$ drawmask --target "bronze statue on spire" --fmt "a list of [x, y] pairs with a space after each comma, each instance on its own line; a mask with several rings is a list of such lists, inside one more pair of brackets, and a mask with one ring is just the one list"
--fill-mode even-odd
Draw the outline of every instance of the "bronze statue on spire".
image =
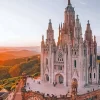
[[70, 0], [68, 0], [68, 5], [72, 5], [71, 4]]

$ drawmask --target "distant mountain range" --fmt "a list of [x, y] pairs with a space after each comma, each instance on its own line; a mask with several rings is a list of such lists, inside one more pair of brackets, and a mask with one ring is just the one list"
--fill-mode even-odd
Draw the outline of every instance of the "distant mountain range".
[[15, 51], [26, 50], [33, 51], [40, 52], [40, 46], [36, 46], [32, 47], [0, 47], [0, 52], [13, 51]]
[[36, 47], [0, 47], [0, 61], [2, 61], [12, 59], [20, 58], [24, 57], [28, 57], [36, 55], [40, 53], [40, 47], [38, 46]]
[[[41, 51], [40, 46], [36, 46], [34, 47], [0, 47], [0, 61], [3, 60], [14, 59], [19, 58], [32, 56], [38, 54], [40, 54]], [[98, 51], [98, 55], [100, 55], [100, 46], [98, 46], [97, 51]]]

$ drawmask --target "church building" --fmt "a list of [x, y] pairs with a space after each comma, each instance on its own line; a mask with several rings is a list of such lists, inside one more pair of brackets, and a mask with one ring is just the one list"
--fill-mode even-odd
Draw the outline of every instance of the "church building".
[[88, 20], [84, 37], [84, 39], [83, 39], [81, 23], [79, 19], [78, 15], [75, 15], [75, 11], [73, 6], [72, 5], [70, 0], [68, 0], [68, 4], [64, 12], [64, 22], [59, 25], [59, 34], [57, 43], [55, 42], [54, 33], [54, 32], [51, 20], [49, 20], [47, 32], [46, 36], [46, 40], [44, 40], [44, 36], [42, 36], [41, 47], [41, 81], [50, 83], [51, 84], [55, 83], [59, 84], [63, 84], [64, 86], [69, 87], [70, 86], [73, 79], [76, 79], [78, 83], [78, 87], [83, 87], [86, 85], [98, 84], [99, 79], [99, 75], [98, 66], [96, 62], [97, 56], [97, 45], [96, 38], [97, 37], [93, 36], [89, 20]]

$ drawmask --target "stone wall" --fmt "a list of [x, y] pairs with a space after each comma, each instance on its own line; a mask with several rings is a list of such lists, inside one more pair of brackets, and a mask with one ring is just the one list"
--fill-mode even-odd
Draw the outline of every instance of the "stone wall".
[[53, 95], [51, 96], [48, 94], [46, 95], [37, 91], [38, 92], [27, 91], [29, 92], [25, 92], [23, 96], [24, 96], [23, 99], [24, 100], [34, 99], [33, 100], [35, 99], [40, 100], [71, 100], [71, 97], [67, 97], [67, 95], [62, 95], [59, 97]]
[[40, 91], [34, 92], [31, 91], [25, 92], [24, 93], [23, 97], [24, 95], [23, 100], [29, 100], [30, 99], [35, 100], [33, 99], [42, 100], [89, 100], [87, 99], [96, 100], [100, 100], [100, 90], [95, 90], [97, 91], [94, 91], [81, 95], [72, 96], [68, 97], [68, 95], [60, 95], [59, 97], [52, 95], [51, 97], [49, 94], [45, 95], [45, 94], [38, 92]]

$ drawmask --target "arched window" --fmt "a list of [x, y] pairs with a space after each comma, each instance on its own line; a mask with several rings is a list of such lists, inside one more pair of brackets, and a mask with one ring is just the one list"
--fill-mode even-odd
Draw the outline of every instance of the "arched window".
[[74, 66], [76, 69], [76, 60], [74, 60]]
[[95, 72], [94, 74], [94, 79], [95, 77]]
[[90, 74], [90, 78], [92, 78], [91, 72]]

